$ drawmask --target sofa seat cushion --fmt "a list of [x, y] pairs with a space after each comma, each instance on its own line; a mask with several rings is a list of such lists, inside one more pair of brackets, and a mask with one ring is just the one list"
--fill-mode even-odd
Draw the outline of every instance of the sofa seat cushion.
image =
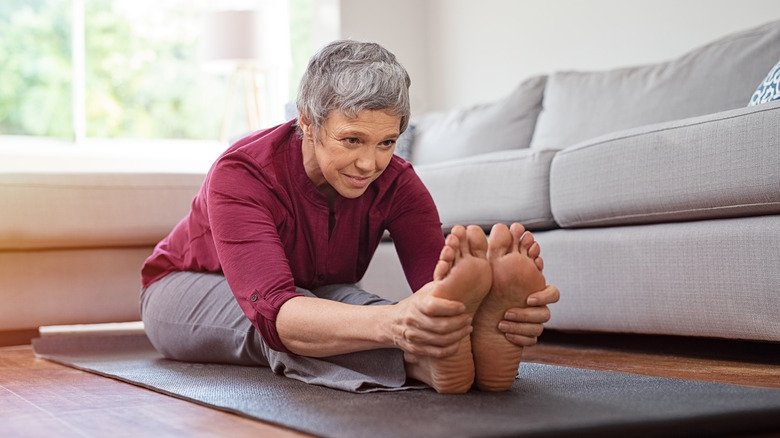
[[204, 178], [203, 174], [155, 173], [85, 173], [28, 172], [24, 173], [0, 173], [0, 202], [3, 212], [0, 216], [0, 250], [22, 250], [48, 248], [79, 248], [153, 245], [166, 235], [177, 222], [187, 214], [191, 202]]
[[561, 290], [561, 300], [551, 307], [553, 317], [546, 327], [554, 329], [732, 338], [780, 342], [780, 215], [632, 226], [569, 230], [563, 229], [534, 233], [540, 243], [545, 263], [545, 278]]
[[630, 130], [598, 138], [561, 151], [554, 158], [550, 173], [551, 210], [556, 221], [561, 227], [576, 227], [647, 223], [780, 213], [780, 101]]
[[416, 171], [430, 192], [437, 206], [444, 227], [448, 229], [457, 224], [472, 224], [489, 227], [498, 222], [509, 223], [520, 220], [529, 230], [555, 227], [549, 204], [549, 175], [550, 163], [557, 150], [542, 150], [520, 149], [519, 150], [501, 151], [443, 163], [416, 167]]
[[539, 116], [531, 147], [547, 147], [562, 148], [608, 133], [640, 126], [719, 112], [745, 106], [759, 83], [780, 57], [780, 20], [759, 27], [730, 35], [692, 51], [685, 55], [671, 61], [651, 65], [599, 72], [562, 72], [551, 75], [548, 79], [544, 97], [544, 109]]

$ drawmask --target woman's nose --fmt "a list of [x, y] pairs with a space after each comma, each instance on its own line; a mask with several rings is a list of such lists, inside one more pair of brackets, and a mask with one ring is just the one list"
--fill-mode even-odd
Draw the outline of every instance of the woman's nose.
[[370, 172], [374, 170], [376, 166], [376, 159], [375, 154], [373, 148], [366, 147], [360, 153], [356, 161], [355, 162], [355, 166], [360, 170], [366, 172]]

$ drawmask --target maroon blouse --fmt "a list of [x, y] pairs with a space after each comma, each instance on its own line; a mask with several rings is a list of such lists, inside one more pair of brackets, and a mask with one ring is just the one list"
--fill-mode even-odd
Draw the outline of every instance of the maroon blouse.
[[395, 156], [379, 178], [370, 185], [364, 194], [354, 200], [337, 196], [333, 211], [335, 222], [329, 232], [330, 211], [326, 197], [320, 193], [304, 171], [301, 138], [296, 134], [294, 120], [276, 127], [254, 133], [236, 142], [213, 165], [192, 204], [191, 212], [158, 244], [142, 268], [142, 284], [146, 287], [169, 273], [179, 271], [223, 273], [241, 308], [272, 349], [288, 352], [276, 332], [275, 321], [280, 307], [289, 299], [299, 295], [295, 286], [310, 290], [327, 284], [356, 283], [362, 278], [385, 230], [390, 231], [409, 284], [414, 292], [430, 281], [444, 241], [438, 214], [432, 198], [408, 162]]

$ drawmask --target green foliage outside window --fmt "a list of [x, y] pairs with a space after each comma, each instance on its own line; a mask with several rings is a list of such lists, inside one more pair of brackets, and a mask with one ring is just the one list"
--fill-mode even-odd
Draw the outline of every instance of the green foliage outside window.
[[[204, 71], [199, 60], [199, 38], [202, 27], [202, 13], [189, 2], [182, 0], [129, 1], [87, 0], [85, 4], [86, 110], [86, 136], [105, 138], [161, 138], [212, 139], [217, 135], [224, 96], [224, 79]], [[0, 3], [0, 93], [0, 135], [28, 135], [73, 138], [71, 39], [71, 2], [63, 0], [5, 0]]]
[[137, 1], [89, 0], [86, 5], [87, 137], [126, 137], [203, 139], [216, 137], [224, 103], [225, 79], [205, 72], [199, 58], [202, 12], [192, 7], [192, 1], [174, 0]]
[[0, 5], [0, 135], [36, 135], [69, 138], [73, 136], [71, 100], [70, 11], [70, 2], [58, 0], [3, 0]]
[[[156, 138], [217, 139], [225, 103], [226, 77], [207, 72], [199, 59], [203, 18], [208, 3], [200, 0], [85, 0], [85, 77], [73, 77], [71, 27], [73, 0], [1, 0], [0, 5], [0, 135], [26, 135], [74, 139], [73, 80], [83, 81], [85, 92], [85, 112], [86, 138]], [[313, 0], [289, 0], [293, 59], [289, 95], [294, 98], [300, 77], [313, 50], [312, 43]]]

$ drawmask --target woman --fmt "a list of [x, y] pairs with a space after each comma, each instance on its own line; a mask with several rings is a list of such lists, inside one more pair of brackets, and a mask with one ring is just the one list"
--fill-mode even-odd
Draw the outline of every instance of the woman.
[[[420, 387], [418, 381], [446, 393], [466, 392], [474, 382], [484, 390], [506, 390], [514, 379], [523, 346], [532, 345], [550, 316], [546, 305], [558, 300], [558, 290], [545, 286], [538, 246], [519, 224], [494, 226], [489, 243], [479, 227], [455, 227], [445, 243], [434, 202], [410, 165], [393, 154], [397, 138], [406, 128], [409, 120], [408, 75], [392, 54], [377, 44], [337, 40], [312, 57], [301, 84], [298, 99], [299, 120], [248, 135], [230, 147], [211, 168], [189, 214], [159, 243], [143, 267], [142, 315], [150, 341], [166, 357], [179, 360], [268, 366], [278, 373], [310, 383], [356, 392]], [[416, 294], [394, 304], [353, 286], [363, 275], [386, 229], [392, 235], [409, 283]]]

